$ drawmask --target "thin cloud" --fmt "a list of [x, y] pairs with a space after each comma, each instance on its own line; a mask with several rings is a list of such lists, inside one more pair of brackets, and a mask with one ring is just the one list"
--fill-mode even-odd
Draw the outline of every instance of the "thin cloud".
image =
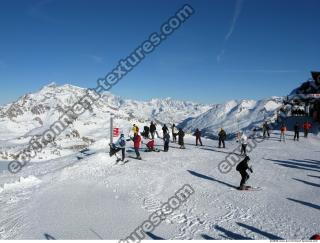
[[231, 37], [233, 33], [238, 20], [241, 13], [244, 0], [237, 0], [236, 3], [236, 4], [232, 20], [229, 30], [229, 31], [225, 37], [225, 40], [228, 41], [230, 37]]
[[[245, 0], [236, 0], [236, 3], [234, 12], [229, 30], [226, 35], [224, 39], [223, 47], [224, 46], [226, 46], [226, 44], [231, 37], [234, 31], [239, 18], [241, 13], [244, 1]], [[219, 54], [218, 53], [216, 60], [217, 58], [217, 63], [221, 63], [220, 62], [225, 53], [225, 48], [222, 48], [222, 49]]]
[[88, 58], [94, 62], [98, 64], [102, 64], [104, 60], [104, 58], [100, 56], [96, 55], [87, 55], [87, 59]]
[[218, 55], [217, 57], [217, 61], [219, 64], [221, 60], [225, 52], [225, 51], [223, 48]]

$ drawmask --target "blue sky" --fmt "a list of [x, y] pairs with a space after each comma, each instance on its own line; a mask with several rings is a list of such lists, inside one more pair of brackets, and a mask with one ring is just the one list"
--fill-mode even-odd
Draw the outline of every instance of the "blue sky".
[[97, 78], [104, 76], [117, 65], [118, 60], [127, 56], [152, 33], [159, 30], [160, 26], [181, 7], [187, 2], [197, 11], [186, 23], [164, 42], [136, 68], [112, 89], [113, 93], [124, 97], [142, 100], [165, 97], [209, 103], [223, 102], [232, 99], [252, 98], [257, 99], [274, 95], [286, 95], [296, 86], [310, 76], [309, 70], [319, 70], [320, 36], [319, 0], [197, 0], [193, 1], [183, 0], [139, 0], [113, 0], [0, 0], [0, 27], [1, 31], [0, 52], [0, 74], [1, 88], [0, 105], [9, 102], [28, 92], [32, 92], [53, 81], [59, 84], [69, 83], [84, 87], [95, 87]]

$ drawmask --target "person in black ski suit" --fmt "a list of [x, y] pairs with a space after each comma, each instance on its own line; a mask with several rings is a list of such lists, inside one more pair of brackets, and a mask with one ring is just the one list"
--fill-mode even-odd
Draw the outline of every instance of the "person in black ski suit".
[[269, 139], [270, 137], [270, 128], [267, 122], [266, 121], [263, 125], [263, 138], [266, 138], [266, 134], [267, 135]]
[[164, 152], [168, 152], [169, 150], [170, 136], [168, 132], [166, 134], [165, 133], [163, 138], [164, 142]]
[[150, 130], [149, 128], [151, 134], [151, 138], [154, 139], [154, 136], [156, 132], [156, 125], [152, 122], [151, 122], [150, 126]]
[[250, 161], [250, 157], [248, 156], [246, 156], [243, 161], [242, 161], [237, 165], [236, 170], [240, 173], [241, 177], [240, 187], [237, 189], [241, 190], [245, 190], [246, 186], [245, 185], [248, 180], [250, 177], [246, 170], [249, 170], [252, 174], [253, 172], [252, 167], [249, 167], [248, 162]]
[[196, 138], [196, 146], [198, 146], [198, 141], [202, 147], [203, 146], [201, 138], [201, 131], [198, 129], [197, 128], [194, 134], [194, 135]]
[[299, 141], [300, 126], [297, 122], [294, 126], [294, 141], [297, 141], [295, 140]]
[[179, 128], [178, 137], [178, 142], [180, 146], [180, 149], [185, 149], [184, 142], [184, 138], [185, 134], [181, 128]]
[[163, 138], [165, 134], [169, 133], [169, 131], [168, 127], [164, 124], [164, 126], [162, 128], [163, 134]]
[[148, 126], [144, 126], [144, 130], [143, 133], [141, 133], [142, 136], [147, 139], [148, 137], [149, 139], [149, 135], [150, 129]]
[[224, 149], [225, 147], [225, 141], [227, 136], [226, 133], [222, 127], [218, 135], [219, 139], [219, 148], [221, 148], [221, 143], [223, 146]]

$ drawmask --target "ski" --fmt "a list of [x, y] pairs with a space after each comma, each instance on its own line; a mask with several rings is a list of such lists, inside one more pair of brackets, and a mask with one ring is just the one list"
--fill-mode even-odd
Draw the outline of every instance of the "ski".
[[137, 157], [132, 156], [128, 156], [128, 158], [134, 159], [137, 160], [144, 161], [146, 160], [135, 158]]
[[240, 189], [240, 187], [237, 188], [238, 191], [260, 191], [263, 189], [260, 187], [255, 187], [247, 186], [243, 189]]

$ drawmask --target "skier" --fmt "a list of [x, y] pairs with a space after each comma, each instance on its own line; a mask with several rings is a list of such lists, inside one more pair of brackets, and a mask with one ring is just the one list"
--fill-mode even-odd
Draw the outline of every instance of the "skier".
[[198, 146], [198, 141], [202, 147], [203, 146], [201, 138], [201, 131], [198, 129], [197, 128], [194, 134], [194, 135], [196, 138], [196, 146]]
[[135, 133], [134, 137], [132, 139], [134, 143], [134, 148], [136, 155], [136, 159], [142, 160], [141, 156], [140, 155], [139, 151], [141, 140], [141, 136], [137, 133]]
[[320, 233], [318, 234], [316, 234], [311, 237], [310, 240], [316, 241], [320, 241]]
[[[165, 134], [169, 133], [169, 130], [167, 126], [166, 125], [165, 123], [162, 128], [163, 134], [163, 138]], [[170, 136], [169, 135], [169, 137], [170, 137]]]
[[[125, 159], [125, 154], [126, 140], [123, 133], [122, 133], [116, 143], [110, 144], [109, 143], [110, 149], [110, 150], [109, 154], [111, 158], [114, 154], [117, 158], [117, 162], [119, 162], [121, 159], [123, 163]], [[118, 158], [117, 153], [121, 150], [122, 152], [122, 159]]]
[[184, 138], [185, 134], [181, 128], [179, 128], [178, 137], [178, 144], [180, 145], [180, 149], [185, 149], [184, 142]]
[[156, 125], [152, 122], [151, 122], [150, 126], [150, 130], [149, 128], [151, 135], [151, 137], [153, 140], [155, 136], [154, 136], [156, 132]]
[[164, 152], [168, 152], [169, 150], [170, 136], [168, 132], [166, 133], [165, 133], [163, 138], [164, 142]]
[[173, 124], [171, 128], [172, 132], [173, 142], [175, 143], [177, 141], [177, 137], [178, 131], [175, 124]]
[[227, 136], [226, 133], [222, 127], [218, 135], [219, 137], [219, 148], [221, 148], [221, 143], [223, 146], [224, 149], [225, 147], [225, 141]]
[[312, 125], [308, 122], [306, 121], [303, 126], [304, 130], [304, 137], [307, 138], [309, 133], [310, 128], [311, 130]]
[[154, 147], [155, 143], [153, 139], [151, 139], [146, 145], [147, 148], [145, 152], [150, 152], [154, 151]]
[[269, 133], [270, 129], [270, 128], [267, 122], [266, 121], [263, 125], [263, 138], [266, 138], [266, 133], [268, 136], [269, 139], [270, 137], [270, 131]]
[[146, 145], [147, 148], [146, 148], [145, 152], [159, 152], [159, 150], [157, 149], [155, 149], [155, 141], [152, 139], [150, 139]]
[[240, 188], [239, 186], [238, 190], [246, 190], [246, 183], [250, 177], [246, 170], [249, 170], [252, 174], [253, 172], [252, 167], [249, 166], [248, 163], [250, 161], [250, 157], [248, 156], [246, 156], [243, 161], [242, 161], [237, 165], [236, 170], [240, 173], [241, 177]]
[[281, 142], [283, 138], [284, 143], [286, 141], [285, 134], [287, 130], [287, 129], [284, 123], [283, 123], [280, 128], [280, 142]]
[[248, 142], [248, 138], [243, 131], [242, 135], [240, 132], [239, 136], [239, 140], [241, 144], [241, 155], [243, 155], [247, 156], [247, 152], [246, 150]]
[[294, 141], [297, 141], [295, 140], [299, 141], [299, 139], [300, 125], [297, 123], [295, 123], [294, 128]]

